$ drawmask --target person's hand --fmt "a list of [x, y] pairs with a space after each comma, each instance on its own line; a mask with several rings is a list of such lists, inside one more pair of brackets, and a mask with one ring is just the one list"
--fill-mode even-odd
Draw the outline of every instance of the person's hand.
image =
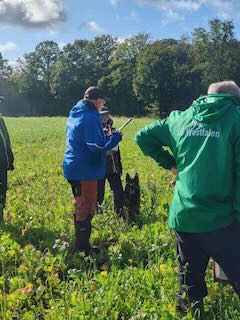
[[177, 171], [176, 167], [172, 167], [171, 170], [171, 171], [176, 177], [178, 175], [178, 171]]
[[118, 130], [115, 130], [115, 132], [117, 132], [121, 137], [122, 140], [123, 135], [122, 131]]
[[171, 181], [170, 184], [171, 187], [174, 188], [176, 184], [176, 179], [175, 179]]
[[14, 169], [14, 164], [10, 164], [8, 168], [8, 170], [13, 171]]
[[112, 134], [112, 130], [110, 126], [109, 126], [107, 131], [106, 136], [111, 136]]
[[[171, 170], [171, 172], [175, 175], [173, 176], [177, 177], [178, 173], [177, 169], [175, 168], [177, 167], [172, 167]], [[171, 181], [170, 185], [173, 189], [175, 187], [176, 183], [176, 178], [175, 179]]]
[[122, 135], [123, 136], [122, 132], [118, 130], [114, 131], [113, 130], [112, 134], [117, 140], [119, 143], [122, 139]]

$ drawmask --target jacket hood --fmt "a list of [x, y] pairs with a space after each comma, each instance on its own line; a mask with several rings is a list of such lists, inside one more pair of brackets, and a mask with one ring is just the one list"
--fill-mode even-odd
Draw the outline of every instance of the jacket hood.
[[70, 114], [71, 117], [79, 117], [82, 113], [87, 112], [96, 112], [94, 113], [99, 114], [97, 110], [94, 105], [90, 102], [85, 100], [81, 100], [71, 109]]
[[191, 107], [193, 111], [193, 118], [199, 122], [207, 123], [212, 122], [222, 117], [231, 107], [235, 107], [240, 106], [240, 96], [233, 94], [207, 94], [209, 95], [199, 97], [198, 99], [194, 101]]

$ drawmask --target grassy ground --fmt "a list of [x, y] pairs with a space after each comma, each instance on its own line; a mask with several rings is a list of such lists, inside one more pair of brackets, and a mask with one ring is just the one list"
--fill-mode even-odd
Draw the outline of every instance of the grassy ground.
[[[176, 319], [174, 302], [178, 286], [177, 279], [174, 235], [167, 227], [167, 213], [173, 191], [169, 185], [172, 178], [171, 174], [157, 167], [151, 160], [143, 156], [133, 140], [136, 131], [152, 120], [146, 119], [137, 119], [126, 128], [121, 147], [124, 171], [123, 177], [128, 171], [132, 176], [137, 170], [140, 176], [141, 192], [141, 212], [140, 221], [144, 227], [129, 225], [122, 219], [116, 216], [112, 210], [112, 198], [108, 188], [104, 205], [104, 214], [96, 216], [93, 221], [94, 227], [92, 242], [101, 248], [101, 253], [95, 259], [87, 259], [76, 253], [70, 260], [68, 253], [68, 249], [74, 239], [72, 221], [72, 197], [70, 188], [63, 177], [61, 165], [65, 146], [64, 138], [66, 118], [20, 118], [6, 120], [11, 137], [16, 160], [14, 173], [10, 173], [8, 200], [5, 215], [6, 225], [0, 229], [0, 319], [8, 320], [12, 319], [27, 320], [39, 319], [56, 320], [79, 319], [115, 320], [126, 319], [162, 319], [167, 320]], [[206, 300], [207, 319], [235, 320], [240, 319], [240, 309], [238, 300], [230, 287], [224, 287], [213, 283], [210, 270], [208, 276], [209, 296]], [[117, 127], [124, 122], [125, 118], [117, 118], [116, 123]]]

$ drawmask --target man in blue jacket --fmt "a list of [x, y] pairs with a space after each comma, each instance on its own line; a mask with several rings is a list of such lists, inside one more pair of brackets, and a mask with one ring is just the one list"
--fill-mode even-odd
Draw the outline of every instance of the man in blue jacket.
[[112, 149], [121, 141], [122, 137], [121, 133], [117, 131], [108, 136], [105, 136], [102, 127], [99, 113], [102, 109], [106, 100], [103, 90], [97, 87], [89, 87], [84, 94], [84, 99], [80, 101], [71, 109], [67, 124], [66, 141], [66, 150], [63, 165], [64, 175], [71, 185], [75, 201], [74, 226], [75, 224], [76, 245], [77, 249], [88, 254], [92, 251], [89, 241], [91, 234], [91, 220], [95, 213], [97, 198], [97, 181], [104, 178], [105, 174], [106, 151]]

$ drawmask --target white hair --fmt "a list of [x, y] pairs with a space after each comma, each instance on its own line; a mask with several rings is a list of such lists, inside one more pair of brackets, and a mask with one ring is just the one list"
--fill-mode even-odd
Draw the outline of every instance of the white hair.
[[223, 82], [218, 82], [210, 84], [209, 88], [208, 89], [208, 94], [215, 94], [226, 93], [240, 95], [240, 89], [237, 84], [233, 81], [221, 81]]

